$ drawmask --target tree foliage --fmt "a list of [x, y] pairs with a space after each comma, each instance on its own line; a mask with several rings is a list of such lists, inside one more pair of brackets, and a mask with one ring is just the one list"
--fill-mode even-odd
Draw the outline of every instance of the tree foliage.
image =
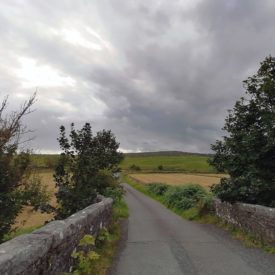
[[220, 141], [216, 141], [212, 148], [216, 153], [210, 162], [218, 171], [229, 173], [230, 178], [223, 178], [220, 184], [212, 186], [212, 191], [216, 194], [223, 200], [231, 202], [239, 201], [270, 206], [275, 206], [275, 57], [268, 56], [262, 63], [257, 73], [243, 82], [246, 90], [247, 99], [243, 98], [236, 102], [233, 110], [230, 110], [225, 122], [224, 130], [229, 133]]
[[[118, 152], [119, 145], [116, 141], [115, 137], [111, 131], [103, 130], [93, 136], [90, 124], [86, 123], [81, 130], [75, 130], [74, 124], [71, 125], [70, 138], [67, 138], [64, 125], [60, 127], [60, 136], [58, 139], [62, 152], [59, 159], [59, 162], [55, 170], [54, 176], [58, 190], [56, 194], [57, 200], [60, 206], [57, 210], [56, 220], [65, 218], [79, 210], [80, 210], [93, 203], [97, 192], [102, 192], [100, 182], [104, 181], [103, 175], [98, 172], [101, 170], [110, 170], [114, 168], [120, 163], [123, 158], [122, 153]], [[107, 176], [105, 176], [106, 182], [108, 181]]]
[[39, 179], [33, 173], [30, 168], [30, 155], [28, 150], [23, 151], [19, 148], [22, 141], [22, 136], [29, 132], [26, 127], [22, 122], [23, 117], [30, 113], [30, 109], [35, 100], [35, 94], [21, 106], [20, 110], [5, 114], [7, 107], [7, 97], [3, 101], [0, 110], [0, 210], [0, 241], [2, 240], [4, 235], [10, 232], [11, 227], [14, 223], [16, 218], [24, 206], [28, 205], [33, 206], [35, 210], [44, 207], [49, 199], [49, 198], [46, 188], [41, 185]]

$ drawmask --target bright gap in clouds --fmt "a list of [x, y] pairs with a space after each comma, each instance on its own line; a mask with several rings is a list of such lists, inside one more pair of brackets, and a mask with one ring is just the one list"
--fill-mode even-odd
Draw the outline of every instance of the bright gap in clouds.
[[25, 57], [19, 57], [18, 60], [21, 65], [21, 69], [16, 69], [15, 72], [18, 77], [22, 79], [22, 87], [25, 88], [39, 87], [43, 86], [45, 87], [68, 86], [75, 86], [75, 80], [68, 76], [61, 75], [58, 71], [51, 67], [47, 65], [38, 65], [36, 61], [33, 59]]
[[87, 39], [78, 31], [74, 29], [65, 29], [60, 32], [63, 37], [64, 40], [72, 44], [77, 46], [81, 46], [87, 48], [99, 51], [102, 50], [102, 46], [99, 44], [91, 41]]

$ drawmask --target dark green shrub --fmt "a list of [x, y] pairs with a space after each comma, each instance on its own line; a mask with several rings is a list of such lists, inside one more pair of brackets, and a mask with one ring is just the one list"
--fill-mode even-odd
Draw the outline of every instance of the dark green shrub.
[[174, 207], [176, 203], [182, 200], [183, 197], [184, 199], [183, 190], [181, 186], [169, 186], [169, 187], [165, 193], [164, 194], [164, 200], [168, 207]]
[[167, 205], [169, 207], [174, 206], [176, 202], [180, 202], [183, 197], [182, 192], [182, 188], [179, 186], [170, 186], [164, 194], [164, 201]]
[[119, 187], [108, 187], [104, 190], [103, 194], [105, 197], [109, 197], [113, 199], [115, 203], [117, 203], [121, 200], [124, 193], [125, 193], [123, 187], [121, 186], [117, 186]]
[[110, 171], [99, 171], [97, 175], [95, 176], [94, 181], [93, 183], [97, 192], [98, 193], [103, 195], [106, 197], [112, 197], [115, 203], [121, 200], [122, 197], [124, 193], [124, 190], [122, 186], [114, 177]]
[[197, 184], [189, 184], [181, 187], [183, 187], [183, 196], [194, 199], [195, 201], [199, 201], [201, 198], [207, 194], [206, 190], [201, 186]]
[[195, 206], [195, 200], [191, 198], [185, 197], [183, 198], [179, 201], [176, 202], [175, 205], [176, 208], [186, 210], [190, 208]]
[[140, 171], [142, 169], [140, 167], [134, 164], [132, 164], [129, 168], [132, 170]]
[[[193, 201], [194, 202], [193, 206], [202, 198], [207, 194], [207, 193], [204, 188], [199, 185], [191, 184], [183, 186], [170, 186], [164, 194], [164, 200], [168, 207], [177, 207], [183, 199], [189, 199]], [[186, 203], [187, 206], [187, 202], [187, 201], [182, 203], [182, 205]]]
[[163, 171], [161, 170], [165, 170], [164, 169], [163, 165], [159, 165], [158, 168], [158, 170]]
[[105, 189], [109, 187], [114, 188], [118, 186], [118, 182], [115, 180], [110, 171], [107, 171], [101, 170], [94, 176], [93, 181], [93, 185], [97, 193], [102, 194], [104, 193]]
[[167, 190], [169, 186], [170, 185], [168, 185], [164, 183], [150, 183], [149, 182], [148, 187], [149, 192], [155, 195], [163, 195]]

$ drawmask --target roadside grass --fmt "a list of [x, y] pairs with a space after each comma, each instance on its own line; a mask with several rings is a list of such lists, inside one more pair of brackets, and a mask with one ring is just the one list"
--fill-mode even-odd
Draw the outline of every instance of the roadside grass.
[[275, 254], [275, 247], [265, 242], [259, 237], [254, 234], [246, 232], [242, 229], [226, 222], [217, 216], [208, 212], [202, 212], [200, 207], [196, 206], [186, 210], [180, 209], [173, 207], [168, 207], [165, 202], [163, 196], [158, 196], [150, 193], [148, 189], [148, 185], [134, 180], [129, 178], [127, 174], [121, 172], [120, 176], [122, 180], [137, 190], [146, 195], [154, 199], [162, 204], [180, 216], [187, 220], [210, 224], [218, 226], [230, 232], [230, 237], [241, 240], [247, 247], [256, 248], [260, 248], [271, 254]]
[[120, 238], [121, 233], [120, 231], [119, 222], [124, 219], [128, 218], [129, 214], [128, 207], [124, 199], [122, 199], [114, 206], [113, 215], [113, 223], [110, 229], [109, 230], [109, 238], [105, 240], [104, 240], [103, 244], [96, 248], [94, 251], [100, 255], [99, 259], [95, 262], [94, 268], [91, 274], [100, 275], [105, 275], [107, 271], [107, 270], [110, 266], [111, 262], [114, 257], [116, 250], [116, 245], [118, 241]]
[[129, 217], [129, 210], [125, 200], [124, 199], [120, 199], [114, 206], [113, 213], [113, 217], [115, 222], [119, 221], [120, 220], [125, 219]]
[[163, 167], [163, 171], [182, 171], [205, 172], [215, 172], [215, 169], [208, 164], [207, 161], [208, 157], [204, 156], [196, 156], [192, 155], [188, 156], [163, 156], [141, 157], [125, 157], [125, 158], [120, 165], [121, 168], [125, 170], [130, 168], [133, 164], [141, 168], [141, 170], [153, 170], [158, 171], [158, 167], [161, 166]]
[[[119, 224], [120, 221], [127, 218], [129, 215], [128, 207], [124, 199], [122, 198], [114, 204], [113, 213], [113, 220], [110, 229], [103, 228], [99, 234], [95, 243], [95, 248], [93, 249], [94, 255], [98, 256], [95, 258], [90, 258], [87, 254], [82, 261], [82, 262], [77, 264], [75, 270], [71, 273], [67, 273], [65, 274], [90, 275], [106, 275], [107, 271], [111, 264], [111, 262], [114, 257], [116, 250], [116, 246], [121, 234]], [[88, 268], [90, 271], [83, 271]]]

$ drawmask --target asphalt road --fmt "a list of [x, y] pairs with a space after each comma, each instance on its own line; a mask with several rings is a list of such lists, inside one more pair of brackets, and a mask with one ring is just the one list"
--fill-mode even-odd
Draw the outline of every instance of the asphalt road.
[[126, 199], [130, 212], [127, 229], [118, 254], [112, 266], [110, 274], [115, 275], [154, 275], [199, 274], [229, 274], [236, 275], [247, 274], [251, 275], [262, 274], [275, 274], [275, 255], [270, 255], [259, 249], [251, 248], [246, 248], [240, 241], [230, 238], [228, 232], [215, 226], [186, 221], [160, 204], [137, 191], [128, 185], [124, 184], [126, 191]]

